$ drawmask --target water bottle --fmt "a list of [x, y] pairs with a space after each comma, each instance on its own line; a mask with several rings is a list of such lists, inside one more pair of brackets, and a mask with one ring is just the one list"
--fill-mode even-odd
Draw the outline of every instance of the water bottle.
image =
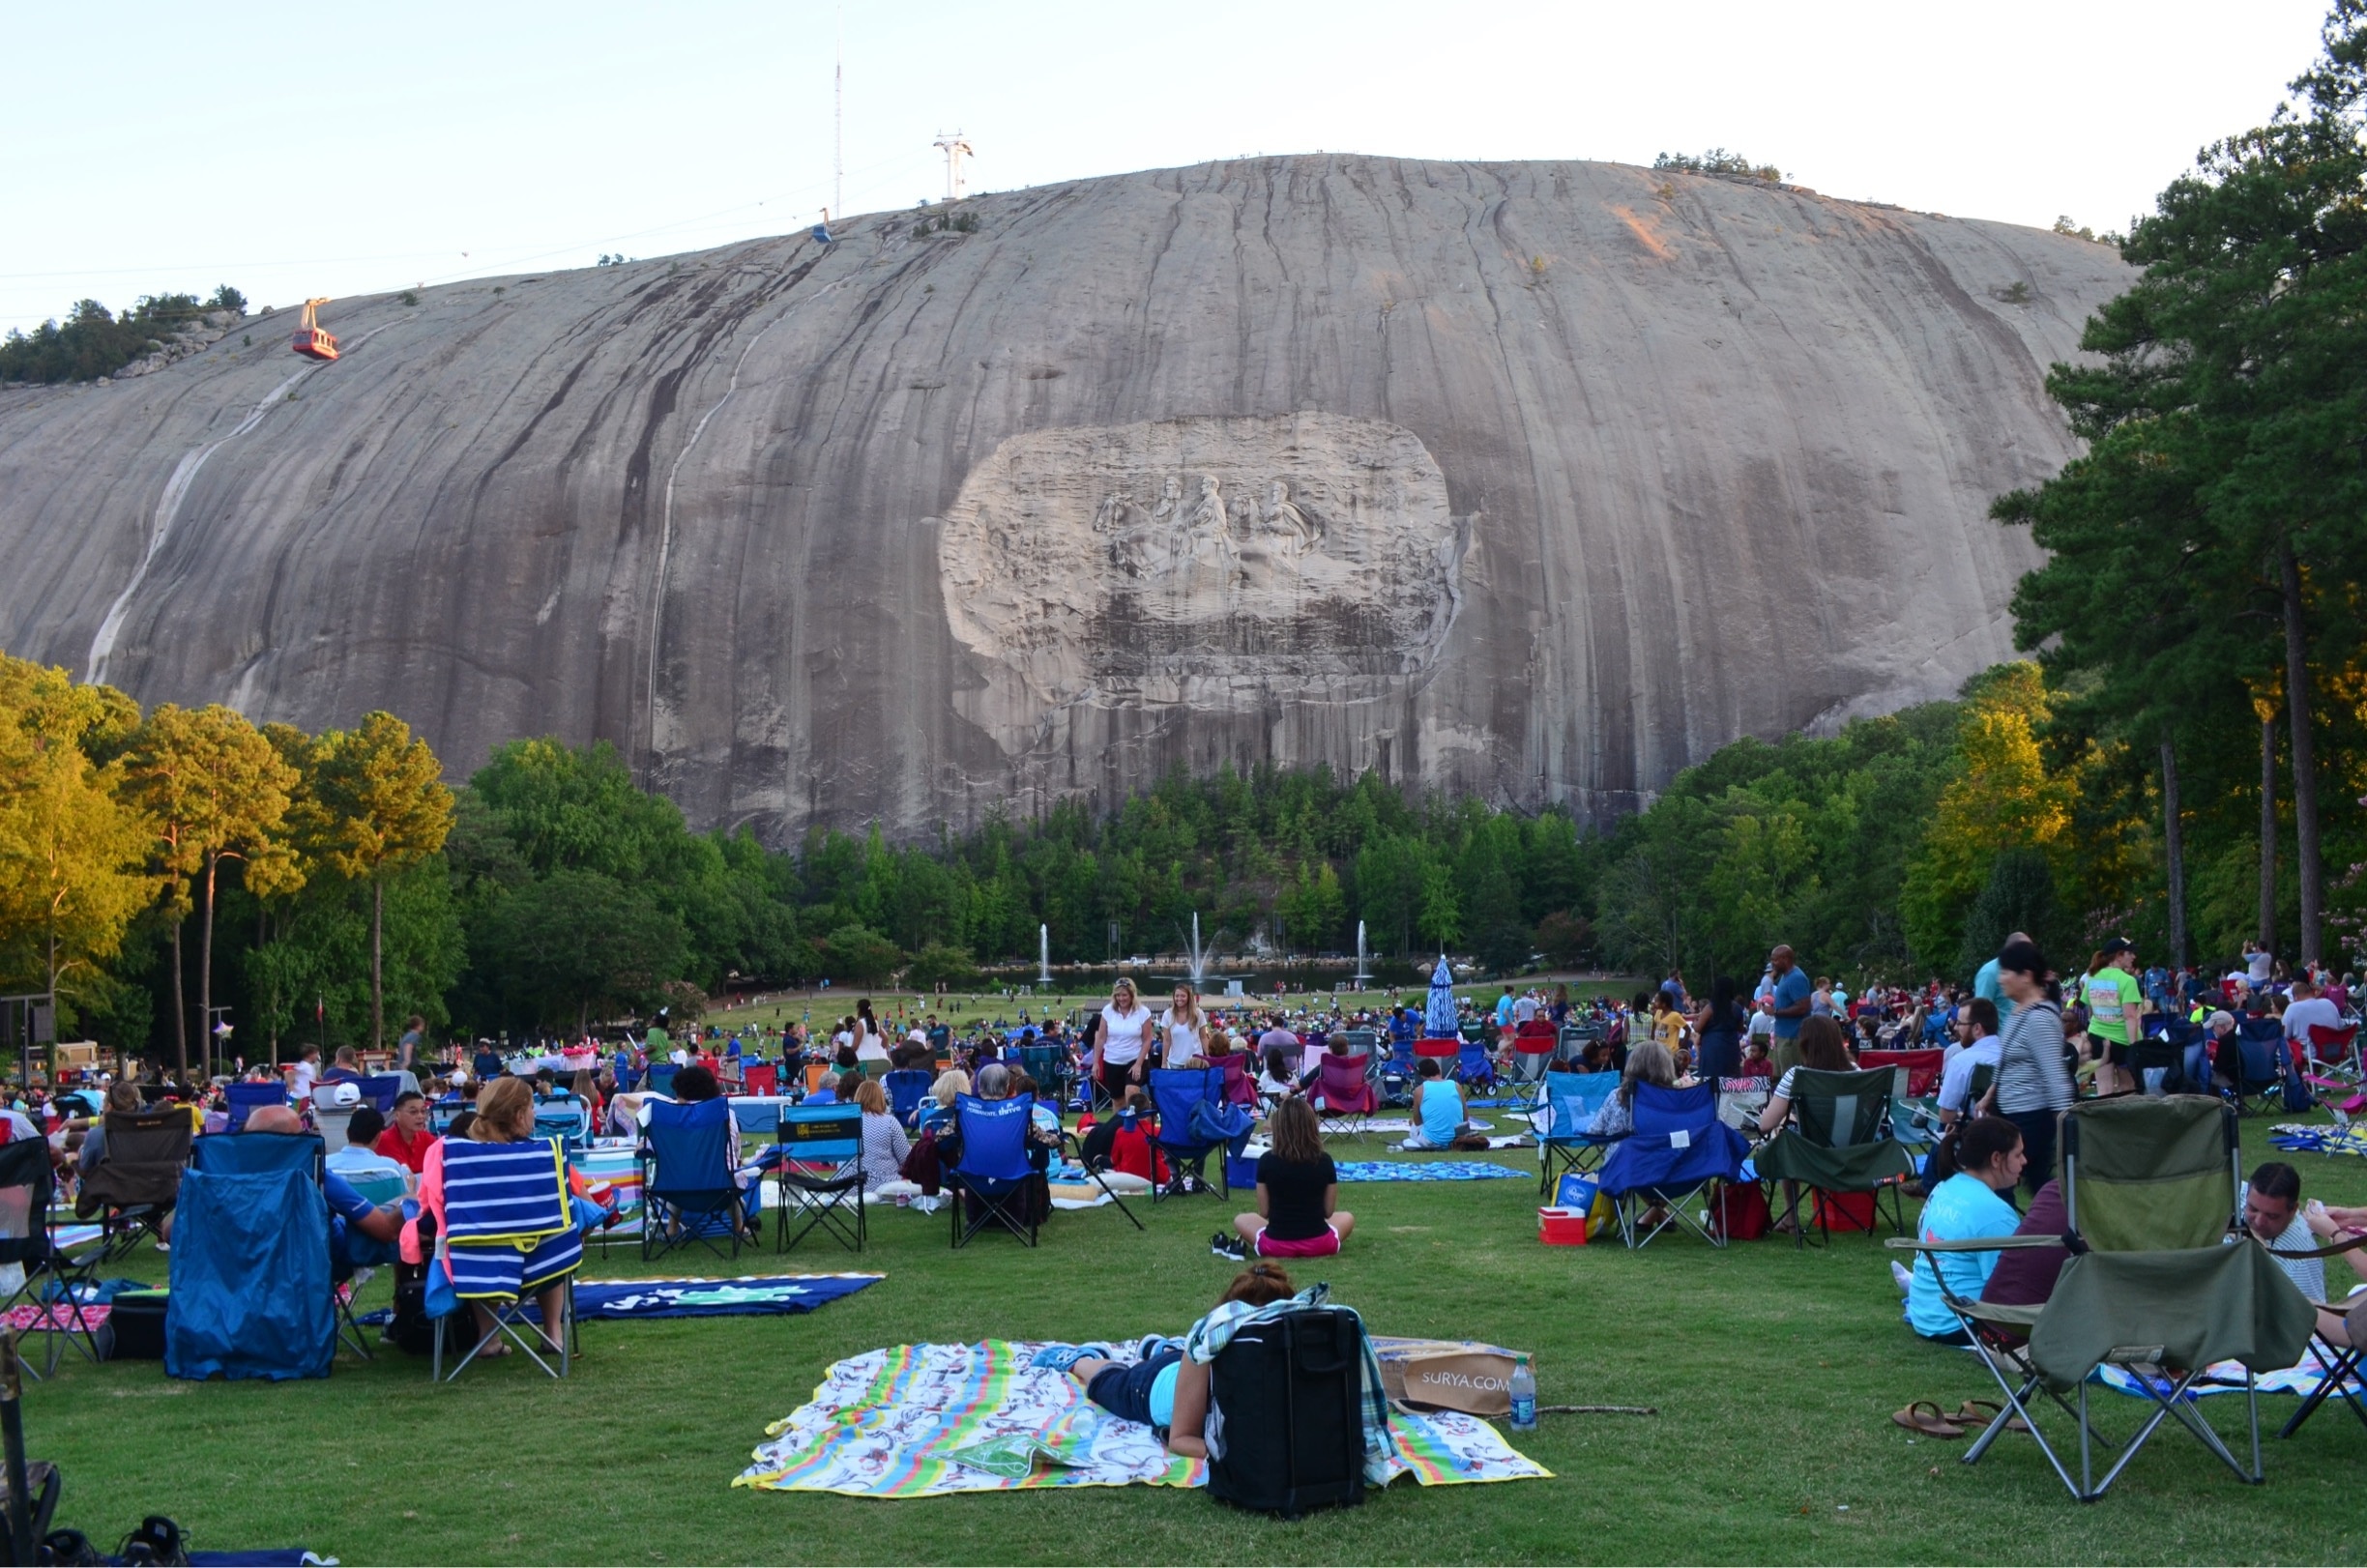
[[1510, 1427], [1517, 1432], [1534, 1431], [1536, 1425], [1536, 1391], [1534, 1379], [1527, 1355], [1518, 1356], [1508, 1386], [1510, 1405]]

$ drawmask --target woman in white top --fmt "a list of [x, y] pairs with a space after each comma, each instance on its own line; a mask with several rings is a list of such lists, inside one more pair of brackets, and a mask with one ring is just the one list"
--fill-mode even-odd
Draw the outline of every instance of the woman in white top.
[[853, 1023], [853, 1041], [858, 1060], [888, 1060], [889, 1057], [884, 1035], [878, 1026], [867, 998], [858, 1002], [858, 1013]]
[[1164, 1045], [1162, 1065], [1168, 1068], [1204, 1067], [1208, 1065], [1204, 1044], [1210, 1031], [1210, 1022], [1199, 1006], [1196, 992], [1188, 984], [1178, 984], [1172, 993], [1170, 1009], [1160, 1018], [1159, 1026]]
[[1154, 1025], [1152, 1011], [1139, 1003], [1132, 980], [1122, 977], [1114, 984], [1111, 1002], [1101, 1010], [1099, 1033], [1095, 1047], [1092, 1069], [1095, 1081], [1113, 1103], [1123, 1103], [1127, 1087], [1144, 1082], [1146, 1049]]

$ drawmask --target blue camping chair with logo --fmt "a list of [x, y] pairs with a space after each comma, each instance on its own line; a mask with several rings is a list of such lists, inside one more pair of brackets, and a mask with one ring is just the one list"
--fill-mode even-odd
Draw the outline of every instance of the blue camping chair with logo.
[[670, 1096], [679, 1066], [669, 1061], [651, 1060], [647, 1073], [647, 1090], [653, 1093]]
[[[867, 1235], [862, 1174], [860, 1166], [862, 1108], [853, 1103], [785, 1108], [776, 1123], [774, 1157], [780, 1200], [777, 1209], [776, 1251], [789, 1251], [818, 1227], [854, 1253], [863, 1250]], [[788, 1231], [793, 1214], [804, 1220], [794, 1235]]]
[[164, 1369], [171, 1378], [289, 1379], [328, 1377], [342, 1329], [366, 1359], [368, 1352], [337, 1300], [332, 1250], [334, 1229], [323, 1190], [325, 1145], [319, 1134], [246, 1132], [194, 1139], [182, 1177], [169, 1272], [171, 1307], [166, 1319]]
[[1417, 1069], [1414, 1044], [1415, 1037], [1412, 1033], [1391, 1034], [1389, 1054], [1380, 1069], [1377, 1080], [1383, 1105], [1389, 1107], [1411, 1106]]
[[739, 1152], [732, 1139], [728, 1101], [719, 1098], [687, 1103], [652, 1100], [638, 1153], [643, 1199], [642, 1256], [648, 1262], [678, 1248], [702, 1245], [716, 1256], [737, 1258], [755, 1188], [743, 1189], [735, 1179]]
[[587, 1142], [592, 1134], [590, 1106], [583, 1099], [571, 1093], [537, 1095], [534, 1102], [535, 1136], [545, 1138], [561, 1138], [569, 1147]]
[[[508, 1145], [450, 1139], [442, 1145], [445, 1227], [428, 1281], [428, 1312], [439, 1319], [463, 1312], [472, 1304], [484, 1307], [493, 1321], [447, 1375], [443, 1370], [444, 1333], [434, 1334], [431, 1378], [440, 1383], [454, 1379], [497, 1339], [506, 1338], [549, 1377], [564, 1379], [570, 1371], [574, 1338], [572, 1285], [583, 1252], [569, 1185], [565, 1151], [557, 1139], [531, 1138]], [[524, 1314], [529, 1298], [555, 1286], [561, 1287], [560, 1325], [532, 1324]]]
[[1037, 1243], [1037, 1230], [1031, 1209], [1030, 1185], [1037, 1174], [1029, 1158], [1028, 1139], [1033, 1118], [1034, 1096], [1022, 1095], [988, 1101], [968, 1094], [957, 1096], [954, 1110], [959, 1157], [943, 1177], [957, 1199], [951, 1205], [951, 1245], [958, 1250], [990, 1224], [999, 1224], [1030, 1247]]
[[930, 1073], [922, 1069], [906, 1068], [889, 1071], [880, 1082], [889, 1098], [891, 1113], [900, 1124], [909, 1129], [915, 1128], [918, 1117], [934, 1080]]
[[[1174, 1176], [1166, 1186], [1153, 1185], [1152, 1203], [1184, 1192], [1211, 1190], [1203, 1171], [1209, 1156], [1224, 1147], [1195, 1130], [1198, 1109], [1205, 1104], [1211, 1117], [1221, 1115], [1225, 1106], [1224, 1074], [1221, 1068], [1154, 1068], [1147, 1073], [1147, 1086], [1157, 1119], [1151, 1135], [1158, 1149], [1166, 1155]], [[1223, 1159], [1217, 1159], [1219, 1189], [1230, 1195], [1224, 1186]]]
[[1618, 1072], [1571, 1073], [1548, 1071], [1540, 1088], [1534, 1114], [1540, 1157], [1540, 1197], [1554, 1190], [1555, 1180], [1561, 1174], [1592, 1172], [1619, 1140], [1595, 1136], [1585, 1131], [1622, 1081]]
[[243, 1129], [248, 1118], [254, 1111], [274, 1106], [284, 1106], [289, 1104], [285, 1087], [278, 1082], [259, 1083], [233, 1082], [225, 1087], [229, 1132], [236, 1133]]
[[2273, 1017], [2238, 1017], [2236, 1031], [2232, 1036], [2236, 1104], [2240, 1114], [2248, 1110], [2262, 1110], [2275, 1115], [2285, 1112], [2285, 1081], [2290, 1062], [2282, 1021]]
[[1723, 1246], [1722, 1237], [1694, 1215], [1697, 1199], [1712, 1207], [1720, 1184], [1740, 1179], [1748, 1146], [1740, 1133], [1718, 1118], [1715, 1084], [1704, 1082], [1681, 1089], [1639, 1082], [1632, 1104], [1633, 1130], [1605, 1158], [1598, 1174], [1599, 1190], [1613, 1199], [1625, 1244], [1640, 1249], [1672, 1225], [1680, 1224], [1714, 1246]]

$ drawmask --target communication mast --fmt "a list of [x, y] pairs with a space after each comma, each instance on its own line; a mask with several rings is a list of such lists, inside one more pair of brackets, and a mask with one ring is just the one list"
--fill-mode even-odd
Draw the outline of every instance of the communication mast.
[[844, 212], [843, 193], [843, 6], [837, 9], [836, 56], [834, 70], [834, 136], [833, 159], [833, 211]]
[[950, 134], [940, 132], [933, 145], [945, 151], [947, 161], [947, 179], [946, 199], [952, 202], [961, 199], [965, 192], [965, 181], [962, 168], [962, 160], [966, 157], [975, 157], [974, 151], [959, 130]]

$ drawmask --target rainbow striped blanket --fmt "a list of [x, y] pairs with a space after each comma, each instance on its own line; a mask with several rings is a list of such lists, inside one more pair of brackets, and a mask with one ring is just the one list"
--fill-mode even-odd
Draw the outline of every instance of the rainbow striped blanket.
[[[1206, 1462], [1169, 1455], [1150, 1428], [1119, 1419], [1089, 1402], [1074, 1379], [1029, 1364], [1043, 1343], [992, 1340], [967, 1345], [902, 1345], [866, 1352], [833, 1365], [807, 1404], [774, 1426], [734, 1486], [897, 1499], [971, 1492], [1135, 1484], [1193, 1488], [1206, 1482]], [[1406, 1414], [1391, 1411], [1392, 1479], [1409, 1474], [1424, 1486], [1546, 1478], [1552, 1473], [1515, 1451], [1483, 1419], [1448, 1413]]]

